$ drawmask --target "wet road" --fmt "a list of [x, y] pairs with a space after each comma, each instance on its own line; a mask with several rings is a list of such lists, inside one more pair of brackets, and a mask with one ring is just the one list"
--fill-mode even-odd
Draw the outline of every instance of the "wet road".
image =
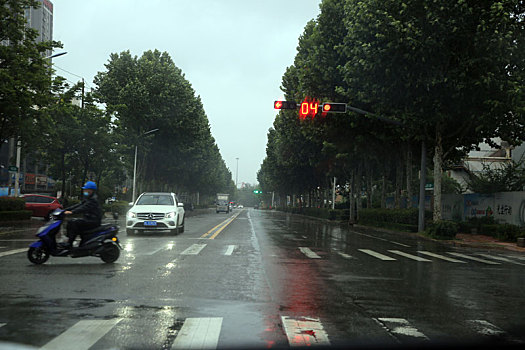
[[514, 343], [525, 342], [525, 256], [518, 253], [453, 247], [418, 238], [361, 229], [352, 229], [284, 213], [244, 209], [228, 214], [217, 214], [211, 210], [186, 219], [186, 231], [179, 235], [156, 234], [127, 237], [123, 231], [119, 235], [124, 249], [116, 264], [105, 264], [93, 257], [76, 259], [51, 257], [45, 265], [33, 266], [26, 258], [25, 249], [32, 239], [31, 228], [0, 228], [0, 340], [53, 349], [150, 349], [257, 347], [264, 348], [294, 345], [398, 344], [441, 341], [452, 342], [496, 340]]

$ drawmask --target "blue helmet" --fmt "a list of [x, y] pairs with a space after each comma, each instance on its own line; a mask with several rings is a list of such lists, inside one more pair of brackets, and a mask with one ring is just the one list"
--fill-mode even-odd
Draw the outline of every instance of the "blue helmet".
[[97, 190], [97, 186], [95, 182], [91, 181], [87, 181], [83, 187], [82, 188], [82, 189], [86, 189]]

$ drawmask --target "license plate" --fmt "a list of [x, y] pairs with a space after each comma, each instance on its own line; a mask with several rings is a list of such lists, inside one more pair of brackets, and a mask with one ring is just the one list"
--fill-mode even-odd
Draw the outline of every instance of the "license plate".
[[157, 222], [155, 221], [144, 221], [144, 226], [157, 226]]

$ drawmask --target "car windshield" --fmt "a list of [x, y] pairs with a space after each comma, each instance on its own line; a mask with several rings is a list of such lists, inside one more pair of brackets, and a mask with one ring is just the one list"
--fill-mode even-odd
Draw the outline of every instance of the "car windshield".
[[[525, 345], [525, 0], [0, 0], [0, 301], [0, 349], [3, 342], [25, 343], [39, 349], [134, 349], [338, 347], [437, 347], [441, 345]], [[41, 239], [34, 234], [47, 219], [54, 223]], [[64, 208], [61, 220], [53, 220], [53, 209]]]
[[144, 195], [139, 198], [139, 199], [136, 204], [137, 205], [174, 205], [173, 198], [169, 195]]

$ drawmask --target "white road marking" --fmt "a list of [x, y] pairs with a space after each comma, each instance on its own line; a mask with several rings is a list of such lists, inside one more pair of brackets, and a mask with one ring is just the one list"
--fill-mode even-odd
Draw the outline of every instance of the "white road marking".
[[287, 316], [281, 316], [282, 321], [288, 340], [290, 347], [326, 346], [331, 346], [327, 335], [320, 320], [315, 318], [303, 317], [295, 319]]
[[344, 258], [349, 259], [353, 258], [352, 257], [352, 256], [342, 252], [337, 252], [337, 254], [338, 254]]
[[499, 265], [501, 263], [486, 260], [462, 254], [453, 252], [449, 252], [448, 254], [463, 258], [475, 261], [480, 262], [487, 264], [495, 265]]
[[487, 336], [500, 336], [506, 333], [498, 327], [487, 321], [483, 320], [468, 320], [467, 323], [469, 323], [474, 330], [478, 333]]
[[192, 245], [182, 252], [181, 255], [197, 255], [205, 248], [207, 244], [192, 244]]
[[147, 255], [150, 256], [155, 254], [160, 251], [165, 249], [165, 247], [160, 247], [162, 248], [155, 249], [155, 250], [144, 253], [143, 255]]
[[321, 257], [311, 250], [309, 248], [305, 247], [299, 247], [299, 250], [309, 258], [316, 259], [320, 259]]
[[431, 260], [417, 256], [399, 251], [397, 250], [389, 250], [389, 252], [405, 257], [410, 259], [422, 262], [431, 262]]
[[0, 323], [0, 327], [2, 327], [6, 325], [6, 323]]
[[223, 318], [218, 317], [216, 318], [187, 318], [177, 335], [171, 349], [217, 349], [218, 341], [222, 325]]
[[371, 235], [366, 234], [354, 231], [349, 231], [351, 232], [360, 235], [368, 237], [375, 239], [384, 241], [388, 242], [405, 247], [410, 247], [410, 246], [405, 244], [393, 241], [379, 237], [378, 237]]
[[360, 251], [367, 254], [382, 260], [385, 261], [395, 261], [396, 259], [368, 249], [357, 249]]
[[467, 262], [463, 261], [448, 257], [438, 254], [426, 251], [418, 251], [419, 253], [433, 257], [447, 261], [457, 263], [465, 263]]
[[85, 349], [86, 350], [92, 346], [122, 320], [121, 318], [114, 318], [116, 319], [104, 320], [83, 320], [78, 322], [67, 330], [43, 346], [41, 349], [67, 350], [72, 349], [81, 350]]
[[228, 245], [228, 247], [225, 253], [223, 254], [226, 255], [232, 255], [233, 252], [236, 247], [236, 245]]
[[407, 320], [402, 318], [378, 318], [379, 322], [380, 321], [394, 334], [413, 337], [428, 340], [428, 337], [415, 328], [411, 326]]
[[20, 248], [22, 249], [18, 249], [2, 252], [0, 252], [0, 257], [2, 257], [6, 256], [23, 252], [25, 252], [29, 249], [27, 248]]
[[489, 259], [493, 259], [506, 262], [509, 263], [520, 265], [525, 265], [525, 264], [518, 262], [516, 262], [506, 258], [498, 256], [494, 256], [487, 254], [479, 253], [476, 255], [482, 256]]

